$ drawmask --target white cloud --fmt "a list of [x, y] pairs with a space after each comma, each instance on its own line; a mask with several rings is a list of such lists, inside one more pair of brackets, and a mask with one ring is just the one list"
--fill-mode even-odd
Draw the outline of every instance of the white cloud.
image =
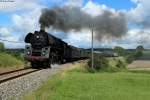
[[12, 37], [2, 38], [5, 40], [13, 41], [16, 42], [14, 41], [18, 42], [18, 43], [9, 42], [5, 41], [3, 41], [5, 45], [6, 48], [24, 48], [25, 47], [25, 43], [20, 42], [20, 44], [19, 41], [20, 41], [18, 36], [10, 36]]
[[14, 2], [1, 2], [0, 5], [0, 11], [3, 12], [12, 12], [22, 10], [29, 10], [37, 8], [39, 8], [44, 7], [42, 5], [38, 4], [38, 1], [36, 0], [25, 0], [27, 1], [21, 0], [14, 0]]
[[33, 31], [37, 29], [39, 29], [39, 25], [38, 21], [41, 13], [41, 9], [37, 9], [39, 8], [35, 9], [34, 10], [27, 13], [19, 14], [20, 15], [16, 14], [13, 14], [12, 18], [13, 26], [16, 31], [27, 32]]
[[149, 43], [150, 41], [150, 30], [143, 30], [136, 28], [138, 29], [133, 29], [129, 30], [127, 34], [122, 38], [117, 40], [118, 41], [112, 41], [116, 43], [116, 45], [118, 45], [122, 46], [126, 48], [135, 48], [139, 45], [143, 45], [145, 47], [150, 47]]
[[133, 29], [129, 31], [126, 36], [125, 39], [127, 39], [127, 41], [130, 41], [131, 43], [144, 44], [142, 45], [149, 43], [150, 41], [150, 30], [145, 30], [137, 29]]
[[68, 1], [64, 4], [67, 6], [69, 5], [70, 6], [76, 6], [81, 7], [83, 3], [83, 0], [66, 0]]
[[111, 11], [113, 13], [115, 13], [115, 9], [107, 7], [106, 5], [102, 4], [102, 5], [95, 3], [91, 1], [87, 2], [87, 4], [81, 9], [84, 11], [89, 14], [93, 16], [97, 16], [101, 14], [106, 10]]
[[[81, 48], [91, 48], [92, 38], [91, 33], [92, 35], [91, 30], [84, 29], [79, 32], [77, 32], [73, 30], [67, 33], [67, 34], [65, 38], [66, 39], [62, 39], [70, 45]], [[94, 46], [95, 48], [106, 47], [111, 47], [109, 48], [116, 46], [117, 44], [117, 42], [112, 40], [109, 40], [108, 38], [104, 38], [100, 41], [98, 41], [94, 39]], [[95, 32], [94, 35], [95, 37]]]
[[[150, 30], [147, 30], [141, 31], [141, 29], [132, 29], [130, 30], [129, 30], [127, 34], [124, 37], [112, 40], [108, 40], [107, 38], [103, 38], [103, 40], [102, 41], [98, 41], [94, 40], [94, 47], [100, 48], [101, 47], [105, 47], [103, 48], [109, 47], [107, 48], [112, 48], [116, 46], [121, 46], [125, 48], [133, 48], [133, 49], [137, 47], [139, 45], [143, 45], [145, 47], [149, 48], [150, 46]], [[87, 30], [83, 30], [80, 32], [76, 32], [72, 31], [68, 33], [68, 36], [64, 40], [68, 43], [70, 44], [68, 45], [73, 45], [77, 47], [90, 48], [91, 46], [91, 32]]]
[[2, 27], [0, 29], [0, 37], [6, 37], [11, 36], [11, 32], [8, 28]]
[[3, 27], [1, 28], [0, 29], [0, 39], [3, 39], [1, 40], [0, 41], [1, 42], [3, 42], [4, 43], [6, 48], [24, 48], [24, 43], [19, 43], [7, 42], [10, 41], [19, 42], [20, 40], [19, 39], [20, 37], [11, 33], [13, 33], [13, 30], [11, 28], [7, 28]]
[[138, 3], [138, 0], [131, 0], [132, 2], [137, 3]]
[[145, 28], [149, 28], [150, 24], [149, 18], [150, 16], [150, 11], [149, 13], [150, 9], [150, 5], [149, 7], [150, 1], [148, 0], [131, 0], [136, 3], [137, 6], [129, 11], [128, 10], [128, 15], [129, 21], [136, 24], [141, 25]]
[[[36, 30], [39, 30], [39, 25], [38, 23], [39, 17], [41, 13], [41, 9], [45, 7], [45, 6], [40, 4], [39, 1], [35, 0], [25, 0], [27, 1], [19, 0], [14, 0], [14, 2], [1, 2], [0, 5], [0, 12], [7, 12], [11, 17], [11, 24], [6, 27], [8, 28], [6, 28], [1, 25], [3, 27], [1, 28], [0, 29], [0, 37], [5, 40], [14, 41], [23, 41], [24, 39], [25, 34], [29, 33], [27, 32], [32, 32]], [[15, 47], [24, 47], [24, 44], [13, 43], [5, 42], [4, 42], [6, 47], [10, 48]], [[22, 11], [18, 13], [17, 13], [18, 11]]]
[[86, 30], [82, 30], [79, 32], [72, 31], [68, 32], [68, 34], [66, 38], [63, 40], [66, 41], [69, 45], [73, 45], [77, 47], [90, 47], [91, 41], [91, 35], [90, 31]]

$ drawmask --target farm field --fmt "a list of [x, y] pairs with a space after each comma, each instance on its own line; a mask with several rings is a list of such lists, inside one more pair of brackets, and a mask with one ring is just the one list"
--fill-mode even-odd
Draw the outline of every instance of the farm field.
[[130, 69], [150, 69], [150, 60], [135, 60], [137, 61], [132, 61], [134, 62], [127, 67]]
[[150, 70], [150, 51], [148, 50], [144, 51], [143, 52], [143, 56], [134, 61], [132, 62], [134, 63], [129, 64], [128, 68], [131, 69], [135, 70], [133, 69], [143, 70]]

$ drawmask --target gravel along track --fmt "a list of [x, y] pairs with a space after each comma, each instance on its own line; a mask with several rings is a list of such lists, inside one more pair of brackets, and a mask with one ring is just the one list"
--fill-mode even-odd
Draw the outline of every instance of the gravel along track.
[[44, 81], [48, 79], [49, 77], [54, 75], [55, 74], [59, 71], [67, 70], [68, 69], [72, 68], [78, 64], [82, 62], [83, 61], [77, 61], [79, 62], [75, 61], [77, 62], [73, 62], [61, 65], [53, 65], [52, 68], [42, 69], [33, 73], [28, 74], [14, 79], [12, 80], [7, 81], [0, 84], [0, 100], [22, 100], [22, 96], [27, 93], [33, 91], [37, 89], [42, 85]]
[[0, 73], [0, 84], [7, 81], [20, 77], [24, 75], [26, 75], [32, 73], [36, 71], [37, 71], [41, 70], [39, 69], [26, 68], [24, 69], [16, 70], [8, 72], [2, 73]]

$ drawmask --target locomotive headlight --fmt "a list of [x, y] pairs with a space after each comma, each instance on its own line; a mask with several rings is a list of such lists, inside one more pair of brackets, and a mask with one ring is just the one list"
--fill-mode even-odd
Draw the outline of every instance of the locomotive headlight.
[[50, 48], [48, 47], [44, 47], [46, 48], [42, 48], [42, 50], [41, 55], [45, 57], [49, 57]]
[[37, 36], [35, 37], [38, 39], [41, 37]]
[[25, 48], [25, 54], [27, 55], [31, 55], [32, 53], [32, 49], [30, 45], [26, 45]]
[[44, 51], [43, 50], [42, 55], [46, 55], [46, 51]]
[[30, 55], [30, 51], [29, 52], [28, 50], [27, 55]]

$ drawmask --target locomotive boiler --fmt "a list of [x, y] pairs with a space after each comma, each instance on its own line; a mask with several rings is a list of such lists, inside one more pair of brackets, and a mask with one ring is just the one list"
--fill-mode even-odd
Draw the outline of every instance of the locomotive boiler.
[[48, 33], [43, 30], [39, 30], [41, 31], [36, 31], [33, 33], [28, 33], [25, 38], [25, 42], [31, 45], [26, 45], [25, 50], [25, 59], [31, 62], [32, 67], [51, 67], [51, 64], [58, 63], [62, 63], [70, 61], [82, 59], [89, 58], [90, 56], [90, 52], [86, 50], [79, 48], [77, 48], [73, 46], [68, 45], [67, 43], [56, 37]]

